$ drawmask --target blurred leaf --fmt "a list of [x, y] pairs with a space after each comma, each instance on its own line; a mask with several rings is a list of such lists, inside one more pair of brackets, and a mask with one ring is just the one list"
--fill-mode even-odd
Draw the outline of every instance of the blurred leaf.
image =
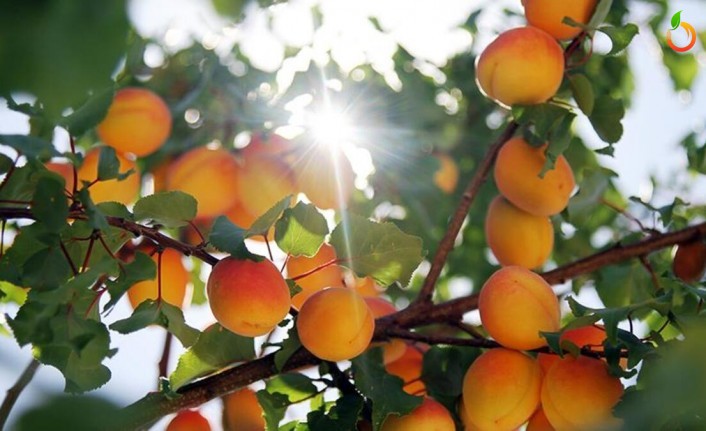
[[156, 265], [152, 258], [142, 252], [139, 251], [135, 253], [133, 262], [121, 265], [120, 269], [120, 273], [118, 277], [106, 282], [106, 286], [110, 295], [110, 299], [104, 308], [104, 312], [113, 308], [130, 287], [139, 282], [145, 280], [153, 280], [156, 276]]
[[670, 49], [663, 49], [663, 62], [668, 71], [674, 87], [675, 91], [684, 90], [691, 90], [695, 82], [699, 72], [699, 63], [695, 54], [689, 53], [677, 53]]
[[197, 340], [199, 335], [199, 331], [185, 324], [183, 313], [181, 309], [163, 301], [146, 300], [140, 304], [130, 317], [114, 322], [109, 328], [123, 334], [128, 334], [145, 328], [151, 325], [156, 324], [163, 327], [179, 339], [183, 346], [188, 347], [192, 346]]
[[89, 431], [97, 431], [104, 430], [107, 424], [112, 424], [118, 421], [120, 410], [112, 402], [97, 397], [53, 395], [49, 397], [42, 397], [41, 401], [36, 403], [21, 413], [13, 429], [20, 431], [56, 430]]
[[326, 221], [322, 214], [318, 211], [314, 205], [299, 202], [293, 208], [289, 208], [284, 211], [281, 218], [275, 224], [275, 239], [279, 247], [286, 253], [293, 256], [299, 256], [303, 255], [309, 257], [314, 256], [319, 249], [324, 240], [325, 236], [329, 233]]
[[22, 135], [9, 135], [0, 135], [0, 144], [9, 146], [19, 153], [28, 157], [29, 158], [36, 158], [42, 161], [46, 161], [52, 157], [59, 156], [58, 152], [50, 142], [34, 136]]
[[197, 207], [197, 202], [195, 198], [181, 191], [166, 191], [147, 196], [140, 199], [135, 203], [134, 210], [134, 215], [137, 220], [149, 220], [166, 227], [179, 227], [187, 225], [192, 220], [196, 217]]
[[358, 421], [358, 417], [363, 408], [364, 402], [363, 398], [356, 394], [342, 394], [344, 395], [337, 399], [333, 407], [327, 413], [322, 409], [316, 409], [307, 414], [307, 423], [311, 431], [347, 431], [356, 429], [356, 425]]
[[119, 162], [115, 148], [105, 146], [100, 148], [100, 152], [97, 171], [97, 180], [104, 181], [114, 179], [118, 177], [120, 173], [119, 170]]
[[596, 6], [593, 14], [587, 25], [590, 28], [597, 28], [604, 22], [610, 11], [614, 0], [599, 0]]
[[26, 301], [27, 295], [27, 289], [17, 286], [9, 282], [5, 281], [0, 281], [0, 303], [13, 303], [21, 305]]
[[246, 5], [247, 0], [212, 0], [213, 8], [221, 15], [231, 18], [240, 18], [243, 14], [243, 10], [245, 3]]
[[612, 43], [612, 47], [607, 55], [615, 55], [623, 51], [630, 44], [633, 39], [639, 32], [639, 28], [635, 24], [629, 23], [622, 27], [607, 26], [599, 27], [598, 31], [602, 32], [608, 36]]
[[540, 173], [541, 177], [549, 170], [553, 169], [557, 159], [569, 146], [571, 137], [570, 128], [575, 116], [570, 110], [548, 103], [536, 105], [519, 105], [513, 106], [512, 111], [516, 121], [523, 127], [524, 137], [533, 147], [548, 144], [545, 163]]
[[64, 183], [58, 177], [52, 176], [47, 176], [39, 179], [32, 202], [32, 212], [38, 222], [42, 224], [48, 231], [59, 233], [67, 224], [67, 218], [69, 213], [69, 209], [67, 203], [67, 198], [64, 192]]
[[201, 305], [207, 303], [207, 299], [205, 285], [204, 281], [200, 278], [201, 269], [204, 264], [201, 260], [197, 259], [192, 259], [193, 268], [190, 272], [190, 276], [189, 279], [193, 286], [193, 290], [191, 302], [192, 305]]
[[584, 74], [573, 74], [569, 76], [569, 82], [573, 96], [582, 112], [589, 117], [592, 113], [595, 101], [595, 96], [591, 82]]
[[706, 143], [699, 145], [697, 142], [697, 134], [692, 132], [685, 137], [681, 142], [681, 146], [685, 149], [688, 160], [688, 168], [702, 174], [706, 174]]
[[621, 121], [625, 114], [625, 107], [622, 101], [613, 98], [609, 96], [600, 96], [595, 100], [595, 104], [592, 113], [589, 117], [590, 122], [598, 135], [602, 140], [608, 143], [615, 143], [619, 141], [623, 133], [623, 127]]
[[65, 127], [72, 136], [80, 136], [97, 126], [107, 114], [108, 109], [112, 103], [115, 92], [115, 88], [112, 85], [107, 88], [99, 91], [95, 94], [90, 96], [87, 101], [71, 114], [60, 119], [59, 124]]

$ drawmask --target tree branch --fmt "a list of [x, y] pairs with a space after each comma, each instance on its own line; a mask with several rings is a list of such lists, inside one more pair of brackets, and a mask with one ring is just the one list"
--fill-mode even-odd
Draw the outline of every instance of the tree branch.
[[16, 382], [12, 387], [7, 390], [7, 394], [0, 408], [0, 430], [3, 430], [7, 420], [14, 405], [22, 392], [31, 381], [40, 365], [40, 364], [37, 360], [33, 359], [28, 365]]

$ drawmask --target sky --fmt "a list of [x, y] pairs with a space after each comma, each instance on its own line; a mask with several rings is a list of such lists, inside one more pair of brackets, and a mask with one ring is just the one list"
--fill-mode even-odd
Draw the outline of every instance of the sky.
[[[394, 86], [396, 80], [389, 73], [391, 68], [390, 57], [398, 44], [431, 63], [441, 66], [449, 55], [466, 49], [471, 41], [467, 33], [457, 28], [474, 9], [488, 5], [491, 9], [480, 24], [481, 29], [490, 32], [508, 27], [499, 8], [506, 6], [518, 9], [520, 1], [482, 2], [475, 0], [445, 0], [442, 8], [437, 0], [294, 0], [277, 8], [272, 17], [274, 32], [266, 27], [267, 15], [252, 10], [241, 27], [223, 29], [223, 22], [210, 7], [209, 0], [140, 0], [130, 2], [130, 16], [141, 34], [164, 40], [168, 47], [175, 50], [188, 45], [192, 38], [225, 53], [236, 41], [253, 64], [265, 70], [278, 70], [284, 58], [284, 43], [305, 48], [298, 61], [325, 61], [329, 56], [337, 61], [344, 70], [351, 70], [362, 62], [368, 62]], [[663, 179], [686, 176], [686, 159], [677, 146], [682, 137], [692, 131], [704, 131], [706, 125], [706, 49], [697, 45], [700, 73], [691, 93], [674, 93], [657, 44], [644, 24], [652, 10], [642, 5], [630, 11], [642, 30], [629, 48], [630, 62], [635, 78], [634, 101], [624, 120], [625, 135], [616, 146], [615, 158], [601, 157], [603, 163], [621, 173], [617, 184], [625, 195], [650, 197], [649, 175]], [[120, 404], [132, 403], [154, 388], [164, 335], [161, 328], [149, 328], [128, 337], [113, 332], [113, 346], [119, 349], [118, 354], [106, 363], [114, 373], [110, 382], [95, 393], [105, 396]], [[12, 338], [0, 337], [0, 395], [14, 382], [31, 357], [29, 348], [20, 349]], [[41, 367], [35, 379], [19, 400], [13, 415], [36, 403], [47, 393], [62, 391], [63, 379], [58, 371], [50, 367]], [[697, 30], [706, 31], [706, 3], [696, 0], [671, 2], [670, 12], [684, 9], [682, 17], [692, 23]], [[26, 119], [0, 106], [0, 133], [25, 133], [28, 129]], [[213, 320], [206, 305], [187, 312], [187, 323], [202, 329]], [[603, 147], [585, 120], [579, 120], [577, 130], [593, 148]], [[214, 430], [219, 430], [219, 402], [213, 402], [204, 407]], [[322, 28], [316, 31], [308, 10], [313, 3], [319, 3], [323, 14]], [[130, 315], [130, 306], [123, 300], [110, 317], [116, 319]], [[373, 15], [389, 33], [381, 33], [366, 19]], [[706, 203], [706, 194], [691, 196], [692, 202]], [[285, 70], [278, 78], [285, 82], [292, 77]], [[172, 364], [176, 363], [180, 349], [172, 351]], [[150, 61], [159, 62], [159, 53], [151, 52]], [[0, 314], [13, 311], [0, 304]], [[294, 60], [286, 60], [285, 67], [294, 67]], [[478, 41], [481, 46], [490, 42], [489, 38]], [[164, 429], [163, 421], [153, 429]]]

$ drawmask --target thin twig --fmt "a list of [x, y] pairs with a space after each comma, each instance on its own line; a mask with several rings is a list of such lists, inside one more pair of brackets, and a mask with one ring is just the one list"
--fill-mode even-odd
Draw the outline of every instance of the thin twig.
[[3, 430], [7, 420], [14, 405], [24, 389], [26, 388], [33, 378], [40, 364], [36, 359], [33, 359], [26, 368], [13, 386], [7, 390], [7, 394], [0, 408], [0, 430]]
[[59, 241], [60, 247], [60, 248], [68, 263], [71, 269], [74, 276], [78, 275], [79, 273], [77, 268], [70, 256], [63, 242], [64, 241]]
[[[159, 378], [166, 378], [168, 375], [169, 358], [170, 356], [173, 337], [172, 333], [167, 331], [166, 334], [164, 345], [162, 353], [161, 358], [158, 364]], [[157, 388], [159, 391], [159, 381]]]

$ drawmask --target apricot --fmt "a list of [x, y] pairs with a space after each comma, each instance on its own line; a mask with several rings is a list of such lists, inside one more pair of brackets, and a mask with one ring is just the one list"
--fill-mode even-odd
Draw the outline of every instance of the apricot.
[[543, 30], [556, 39], [561, 40], [567, 40], [576, 37], [582, 30], [581, 28], [568, 25], [563, 23], [563, 18], [568, 17], [577, 22], [585, 25], [590, 20], [598, 0], [575, 0], [571, 1], [561, 0], [522, 0], [527, 21], [532, 26]]
[[65, 162], [48, 162], [43, 165], [48, 169], [48, 170], [58, 174], [65, 180], [65, 189], [70, 192], [73, 192], [74, 182], [73, 170], [74, 168], [73, 164]]
[[140, 88], [125, 88], [117, 91], [105, 117], [97, 127], [96, 131], [102, 142], [111, 147], [120, 153], [131, 153], [139, 157], [151, 154], [162, 146], [171, 132], [172, 120], [171, 114], [167, 105], [158, 95], [148, 89]]
[[[397, 339], [391, 339], [391, 340], [383, 343], [379, 343], [383, 348], [383, 363], [387, 364], [396, 360], [402, 357], [406, 350], [407, 346], [403, 340]], [[364, 297], [364, 299], [371, 311], [375, 319], [398, 312], [397, 311], [393, 304], [384, 299], [375, 297]]]
[[619, 379], [608, 374], [608, 365], [600, 360], [583, 356], [576, 357], [566, 356], [553, 364], [545, 375], [541, 392], [541, 400], [545, 415], [554, 428], [558, 430], [579, 430], [616, 429], [620, 427], [621, 421], [612, 415], [612, 410], [623, 394], [623, 387]]
[[433, 179], [435, 185], [443, 192], [447, 194], [453, 193], [457, 185], [459, 177], [459, 170], [457, 164], [448, 154], [438, 153], [433, 156], [439, 161], [440, 165], [439, 169], [435, 173]]
[[227, 431], [265, 431], [265, 421], [263, 415], [263, 410], [254, 391], [246, 387], [227, 395], [223, 399], [224, 403], [223, 422]]
[[541, 179], [539, 175], [545, 163], [546, 158], [545, 151], [547, 146], [532, 147], [522, 138], [516, 137], [509, 140], [499, 151], [494, 170], [494, 176], [496, 184], [501, 194], [515, 206], [531, 214], [538, 216], [550, 216], [561, 212], [567, 205], [572, 192], [575, 187], [575, 182], [572, 170], [564, 156], [558, 156], [554, 169], [546, 172]]
[[487, 332], [499, 343], [505, 347], [520, 350], [530, 350], [546, 345], [546, 340], [540, 336], [539, 332], [557, 332], [560, 327], [560, 311], [558, 299], [546, 281], [538, 275], [524, 268], [517, 266], [507, 266], [495, 272], [485, 283], [480, 292], [478, 306], [482, 323]]
[[211, 431], [210, 422], [197, 411], [191, 410], [183, 410], [174, 417], [166, 427], [166, 431]]
[[485, 221], [485, 227], [486, 241], [495, 256], [502, 266], [515, 265], [530, 269], [542, 266], [552, 252], [554, 240], [554, 231], [553, 226], [549, 218], [545, 216], [536, 216], [519, 209], [513, 205], [501, 196], [497, 196], [491, 203], [488, 209]]
[[701, 240], [679, 244], [673, 260], [672, 268], [675, 276], [688, 283], [698, 282], [702, 277], [706, 268], [706, 244]]
[[276, 134], [269, 134], [265, 135], [261, 134], [255, 134], [252, 137], [248, 145], [242, 149], [242, 153], [245, 157], [258, 156], [262, 155], [283, 157], [293, 150], [294, 146], [292, 142]]
[[389, 416], [383, 423], [380, 431], [406, 431], [413, 430], [436, 431], [455, 431], [455, 424], [453, 418], [446, 408], [436, 401], [429, 397], [425, 397], [421, 405], [408, 414], [403, 416]]
[[527, 421], [539, 405], [542, 376], [540, 367], [536, 360], [520, 352], [503, 348], [495, 348], [485, 352], [472, 363], [464, 377], [462, 393], [464, 402], [466, 422], [473, 425], [469, 428], [485, 431], [496, 430], [513, 430]]
[[[170, 304], [181, 308], [183, 304], [187, 285], [189, 281], [189, 274], [184, 266], [181, 253], [173, 249], [165, 249], [162, 254], [161, 261], [161, 268], [157, 267], [161, 274], [161, 294], [164, 301]], [[158, 297], [158, 274], [154, 279], [141, 281], [131, 286], [127, 292], [128, 298], [134, 310], [144, 301], [148, 299], [156, 300]], [[151, 257], [157, 266], [159, 258], [158, 253], [154, 253]]]
[[261, 216], [277, 203], [288, 195], [294, 195], [296, 191], [293, 173], [288, 166], [277, 158], [261, 156], [243, 158], [240, 175], [236, 188], [241, 208], [256, 219]]
[[[586, 346], [596, 347], [596, 351], [603, 351], [602, 344], [606, 337], [606, 333], [603, 328], [590, 325], [582, 327], [576, 328], [563, 332], [560, 338], [561, 341], [568, 340], [580, 348]], [[559, 355], [540, 353], [537, 357], [543, 371], [546, 373], [553, 364], [560, 359]]]
[[[351, 287], [364, 297], [377, 297], [381, 294], [383, 290], [375, 281], [372, 277], [359, 277], [352, 275]], [[349, 285], [348, 280], [346, 278], [346, 284]]]
[[237, 184], [239, 180], [239, 168], [235, 157], [225, 149], [210, 149], [206, 147], [199, 147], [186, 152], [172, 164], [167, 175], [167, 189], [182, 191], [193, 196], [198, 202], [197, 219], [209, 218], [221, 215], [236, 203], [237, 195]]
[[[132, 203], [138, 196], [140, 188], [140, 175], [136, 165], [134, 162], [118, 154], [116, 155], [119, 162], [119, 171], [121, 174], [133, 169], [133, 171], [130, 175], [121, 181], [114, 179], [96, 182], [90, 186], [89, 190], [91, 198], [94, 203], [110, 201], [115, 201], [126, 205]], [[82, 164], [76, 173], [80, 184], [83, 182], [92, 182], [96, 180], [98, 175], [98, 166], [101, 149], [99, 146], [87, 152], [85, 156]]]
[[329, 361], [337, 361], [346, 360], [356, 357], [366, 349], [372, 339], [375, 325], [372, 313], [362, 297], [353, 290], [344, 288], [330, 288], [318, 292], [311, 296], [301, 307], [296, 323], [299, 337], [302, 345], [318, 358]]
[[563, 79], [564, 69], [564, 57], [562, 48], [553, 37], [542, 30], [531, 27], [522, 27], [507, 31], [499, 35], [479, 56], [476, 65], [476, 82], [484, 94], [504, 106], [510, 106], [516, 104], [537, 104], [545, 102], [557, 92]]
[[532, 416], [529, 421], [527, 425], [526, 431], [555, 431], [555, 428], [551, 424], [544, 413], [543, 409], [540, 407]]
[[345, 155], [328, 151], [316, 150], [306, 155], [303, 159], [297, 161], [293, 166], [299, 191], [305, 194], [314, 205], [322, 209], [334, 209], [338, 210], [346, 207], [354, 189], [355, 176], [350, 162]]
[[258, 262], [250, 260], [241, 260], [231, 257], [227, 257], [215, 264], [207, 282], [207, 290], [210, 307], [215, 317], [222, 326], [239, 335], [250, 337], [262, 335], [271, 331], [288, 313], [291, 303], [288, 286], [276, 266], [270, 261], [264, 259]]
[[[328, 265], [313, 272], [308, 273], [337, 259], [336, 251], [330, 244], [322, 244], [317, 253], [313, 257], [299, 256], [289, 258], [286, 265], [288, 278], [296, 278], [296, 282], [303, 290], [292, 297], [292, 305], [298, 309], [301, 308], [303, 303], [316, 292], [328, 287], [343, 287], [343, 273], [341, 267], [335, 264]], [[309, 273], [301, 278], [297, 278], [302, 275]]]
[[386, 371], [391, 374], [401, 378], [404, 382], [403, 390], [408, 393], [414, 395], [424, 394], [426, 390], [425, 385], [421, 378], [423, 369], [423, 354], [417, 347], [410, 345], [406, 345], [406, 348], [402, 356], [398, 359], [385, 365]]

